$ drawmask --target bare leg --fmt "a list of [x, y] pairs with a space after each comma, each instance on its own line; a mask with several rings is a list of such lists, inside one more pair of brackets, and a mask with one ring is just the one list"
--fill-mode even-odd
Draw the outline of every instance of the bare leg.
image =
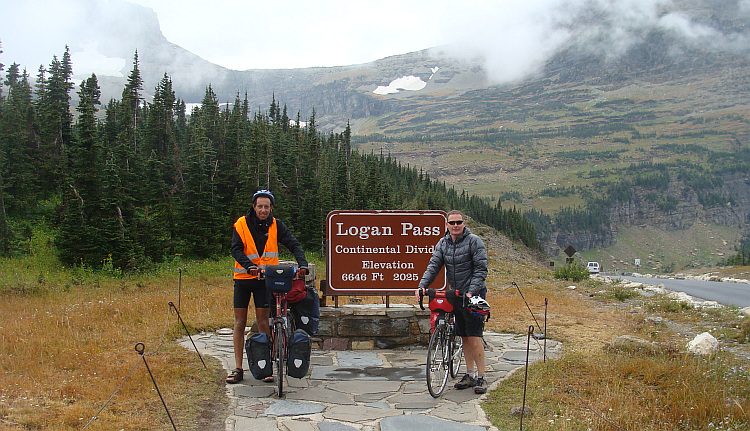
[[484, 346], [481, 337], [462, 337], [464, 353], [466, 361], [467, 372], [473, 370], [476, 365], [477, 373], [481, 375], [485, 374], [485, 357]]
[[247, 322], [248, 308], [234, 308], [234, 314], [235, 316], [233, 332], [233, 344], [236, 364], [236, 368], [243, 369], [243, 359], [245, 336], [245, 329]]
[[270, 324], [269, 326], [270, 308], [256, 308], [255, 312], [256, 314], [256, 322], [259, 332], [263, 332], [270, 335]]

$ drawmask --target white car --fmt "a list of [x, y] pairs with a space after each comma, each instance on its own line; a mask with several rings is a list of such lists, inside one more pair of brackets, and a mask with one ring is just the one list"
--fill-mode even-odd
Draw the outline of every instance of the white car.
[[590, 274], [598, 274], [600, 271], [600, 264], [597, 262], [588, 262], [587, 267], [588, 270]]

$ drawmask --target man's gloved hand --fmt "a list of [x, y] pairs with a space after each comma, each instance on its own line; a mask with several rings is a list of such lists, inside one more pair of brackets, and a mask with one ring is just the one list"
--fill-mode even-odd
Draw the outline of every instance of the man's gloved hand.
[[298, 275], [301, 277], [303, 277], [310, 273], [307, 267], [300, 267], [298, 270]]
[[250, 276], [258, 276], [259, 272], [259, 268], [256, 266], [252, 266], [247, 268], [247, 271]]
[[422, 288], [420, 287], [415, 290], [415, 295], [414, 295], [417, 302], [419, 302], [420, 298], [420, 296], [424, 296], [424, 292]]

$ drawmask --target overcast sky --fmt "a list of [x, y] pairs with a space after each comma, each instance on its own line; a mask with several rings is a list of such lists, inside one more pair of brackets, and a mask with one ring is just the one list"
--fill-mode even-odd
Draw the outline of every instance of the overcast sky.
[[[129, 0], [155, 10], [163, 33], [168, 40], [214, 63], [233, 69], [266, 68], [290, 68], [344, 65], [368, 62], [391, 55], [410, 52], [446, 43], [451, 37], [445, 26], [456, 22], [455, 1], [439, 0], [313, 0], [260, 1], [256, 0]], [[5, 54], [0, 59], [6, 65], [13, 60], [35, 69], [38, 64], [48, 64], [53, 55], [61, 53], [58, 31], [66, 25], [59, 21], [74, 21], [71, 3], [97, 2], [105, 4], [108, 0], [0, 0], [0, 36]], [[465, 0], [462, 4], [475, 15], [487, 10], [491, 2]], [[22, 38], [34, 38], [34, 44], [22, 42]]]
[[[615, 57], [640, 40], [654, 27], [668, 28], [691, 38], [701, 38], [712, 43], [723, 40], [713, 29], [694, 24], [680, 14], [663, 14], [664, 7], [672, 0], [465, 0], [458, 2], [451, 0], [288, 0], [284, 1], [238, 0], [130, 0], [155, 11], [162, 31], [168, 40], [216, 64], [237, 70], [289, 68], [359, 64], [390, 56], [451, 43], [459, 52], [484, 55], [487, 72], [500, 82], [520, 79], [539, 69], [554, 51], [570, 43], [580, 43]], [[4, 53], [0, 59], [7, 66], [14, 60], [28, 68], [33, 76], [39, 64], [48, 65], [53, 55], [61, 55], [66, 42], [60, 31], [84, 31], [70, 28], [81, 20], [79, 9], [116, 0], [0, 0], [0, 39]], [[725, 0], [739, 5], [743, 13], [750, 11], [750, 0]], [[728, 44], [748, 46], [747, 37], [729, 39]]]
[[[232, 69], [265, 68], [289, 68], [344, 65], [368, 62], [391, 55], [415, 51], [446, 42], [446, 36], [440, 32], [441, 24], [447, 17], [446, 11], [456, 3], [443, 0], [420, 0], [414, 1], [394, 0], [362, 1], [353, 0], [275, 1], [220, 0], [206, 1], [184, 0], [133, 0], [133, 2], [152, 8], [157, 14], [164, 34], [170, 41], [212, 62]], [[206, 28], [210, 31], [194, 31]]]

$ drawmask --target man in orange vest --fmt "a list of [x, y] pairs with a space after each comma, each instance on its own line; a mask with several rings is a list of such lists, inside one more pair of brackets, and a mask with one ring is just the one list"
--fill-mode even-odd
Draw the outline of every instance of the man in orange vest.
[[[234, 384], [243, 380], [243, 358], [248, 309], [251, 295], [254, 297], [255, 312], [258, 331], [270, 334], [269, 322], [270, 312], [268, 297], [264, 281], [259, 279], [259, 269], [267, 265], [275, 265], [279, 263], [278, 243], [283, 244], [294, 256], [299, 266], [300, 276], [308, 273], [308, 263], [301, 245], [284, 223], [272, 216], [274, 197], [269, 190], [259, 190], [253, 196], [251, 209], [243, 216], [238, 219], [234, 225], [231, 247], [231, 253], [235, 260], [234, 277], [234, 314], [233, 343], [236, 367], [226, 379], [227, 383]], [[273, 382], [272, 376], [264, 380], [268, 382]]]

